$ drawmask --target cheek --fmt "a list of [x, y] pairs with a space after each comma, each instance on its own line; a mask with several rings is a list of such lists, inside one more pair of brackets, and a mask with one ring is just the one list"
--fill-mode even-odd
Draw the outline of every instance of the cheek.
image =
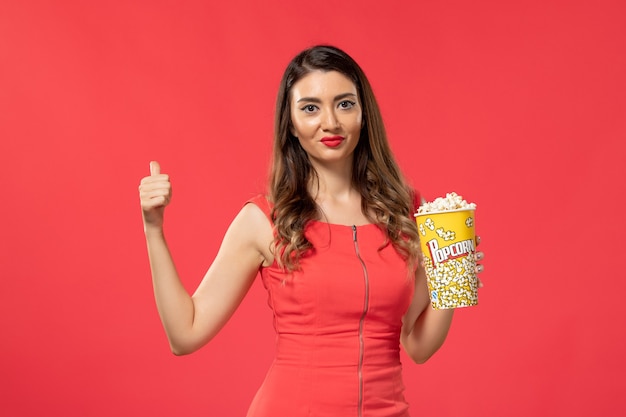
[[295, 115], [293, 109], [290, 113], [290, 131], [293, 136], [297, 137], [299, 136], [298, 131], [300, 130], [299, 125], [299, 121]]
[[350, 126], [350, 130], [355, 134], [360, 134], [360, 130], [361, 130], [364, 124], [364, 119], [360, 116], [354, 118]]
[[305, 137], [315, 133], [316, 126], [315, 120], [311, 118], [307, 119], [292, 117], [291, 121], [292, 129], [292, 134], [297, 137], [305, 136]]
[[349, 130], [353, 131], [356, 129], [361, 129], [364, 123], [363, 112], [361, 111], [357, 111], [359, 112], [352, 113], [348, 115], [344, 121], [346, 128], [351, 129]]

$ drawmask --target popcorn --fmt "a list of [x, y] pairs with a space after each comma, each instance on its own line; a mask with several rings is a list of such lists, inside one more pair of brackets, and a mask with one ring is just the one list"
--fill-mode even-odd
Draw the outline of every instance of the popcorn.
[[469, 203], [455, 193], [447, 193], [445, 198], [438, 198], [430, 203], [425, 203], [419, 207], [415, 215], [420, 237], [420, 244], [423, 256], [422, 261], [426, 274], [431, 304], [434, 309], [446, 309], [470, 306], [478, 304], [475, 249], [474, 211], [477, 206], [473, 203]]
[[445, 263], [434, 266], [428, 257], [424, 257], [424, 266], [432, 275], [428, 282], [432, 303], [438, 309], [443, 309], [456, 308], [460, 306], [470, 306], [478, 304], [477, 289], [477, 280], [465, 279], [465, 275], [473, 273], [476, 265], [474, 256], [472, 256], [460, 259], [452, 259]]
[[476, 204], [468, 202], [454, 192], [446, 193], [446, 197], [440, 197], [431, 202], [427, 202], [421, 205], [418, 209], [417, 214], [421, 214], [462, 209], [476, 209]]
[[437, 235], [445, 241], [455, 240], [456, 235], [454, 231], [448, 230], [450, 231], [447, 231], [442, 228], [438, 228], [436, 231]]

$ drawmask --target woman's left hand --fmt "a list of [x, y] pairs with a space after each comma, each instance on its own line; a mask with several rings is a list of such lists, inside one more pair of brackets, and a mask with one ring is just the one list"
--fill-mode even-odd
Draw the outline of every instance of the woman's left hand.
[[[482, 263], [478, 263], [481, 262], [484, 258], [484, 253], [479, 251], [475, 253], [476, 262], [476, 266], [475, 269], [477, 274], [479, 274], [483, 272], [484, 271], [484, 267]], [[478, 288], [483, 288], [483, 284], [479, 277], [478, 279]], [[478, 246], [480, 243], [480, 236], [476, 236], [476, 245]]]

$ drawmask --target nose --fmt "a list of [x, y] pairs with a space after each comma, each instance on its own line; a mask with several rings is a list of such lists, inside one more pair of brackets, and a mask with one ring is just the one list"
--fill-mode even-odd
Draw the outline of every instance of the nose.
[[321, 124], [322, 130], [333, 131], [339, 128], [340, 124], [338, 118], [333, 110], [326, 110], [322, 116]]

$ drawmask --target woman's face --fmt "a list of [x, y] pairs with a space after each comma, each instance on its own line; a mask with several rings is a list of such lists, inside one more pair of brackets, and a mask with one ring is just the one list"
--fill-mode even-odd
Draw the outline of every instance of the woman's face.
[[292, 134], [299, 139], [300, 144], [307, 153], [311, 162], [314, 166], [319, 164], [323, 165], [350, 162], [359, 139], [362, 123], [362, 109], [355, 84], [347, 77], [336, 71], [321, 71], [317, 70], [308, 74], [295, 83], [291, 89], [291, 108]]

